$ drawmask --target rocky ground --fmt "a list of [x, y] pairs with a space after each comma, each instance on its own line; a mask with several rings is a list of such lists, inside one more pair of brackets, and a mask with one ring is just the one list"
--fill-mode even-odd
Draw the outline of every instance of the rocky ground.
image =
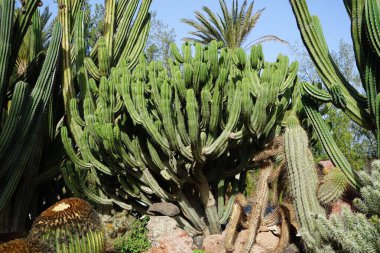
[[[196, 236], [197, 237], [192, 237], [185, 231], [179, 228], [176, 223], [172, 218], [165, 216], [152, 216], [148, 224], [149, 233], [149, 237], [152, 242], [152, 248], [147, 253], [192, 253], [194, 249], [201, 249], [209, 253], [225, 253], [224, 244], [225, 232], [221, 234], [204, 237]], [[279, 236], [281, 232], [279, 226], [268, 228], [262, 226], [256, 240], [256, 244], [252, 247], [251, 252], [256, 253], [272, 252], [277, 246], [279, 242]], [[243, 230], [237, 236], [235, 244], [235, 252], [239, 252], [243, 245], [246, 232], [248, 232]], [[286, 253], [294, 253], [299, 252], [296, 246], [292, 245], [286, 249]]]

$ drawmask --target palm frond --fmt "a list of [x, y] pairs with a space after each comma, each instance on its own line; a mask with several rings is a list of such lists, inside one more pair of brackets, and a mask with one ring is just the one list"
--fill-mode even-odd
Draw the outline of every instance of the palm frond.
[[[249, 5], [247, 0], [244, 0], [240, 6], [238, 0], [232, 0], [231, 9], [228, 8], [225, 0], [219, 0], [219, 2], [221, 13], [216, 13], [210, 10], [207, 6], [201, 7], [205, 14], [198, 11], [195, 12], [195, 20], [189, 19], [181, 19], [181, 21], [193, 27], [196, 31], [188, 33], [196, 37], [194, 38], [184, 38], [184, 40], [191, 40], [206, 44], [215, 39], [224, 43], [226, 47], [233, 48], [240, 47], [244, 42], [249, 34], [255, 26], [264, 10], [262, 9], [254, 13], [253, 14], [254, 1], [250, 1]], [[269, 36], [264, 36], [248, 44], [248, 46], [259, 43], [271, 40], [278, 41], [286, 44], [287, 42], [273, 35], [267, 35]]]
[[274, 35], [266, 35], [252, 41], [245, 46], [244, 49], [245, 50], [249, 49], [249, 47], [255, 45], [260, 44], [266, 42], [272, 41], [276, 41], [281, 43], [285, 45], [285, 46], [289, 46], [289, 43], [286, 41]]

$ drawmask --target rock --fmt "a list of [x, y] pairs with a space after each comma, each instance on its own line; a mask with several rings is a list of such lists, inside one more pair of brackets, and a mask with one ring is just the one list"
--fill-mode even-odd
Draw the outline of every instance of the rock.
[[[272, 231], [267, 231], [258, 233], [256, 239], [256, 244], [257, 244], [264, 248], [268, 250], [274, 250], [277, 246], [279, 242], [279, 237], [275, 236]], [[278, 231], [278, 227], [276, 230]]]
[[[255, 244], [252, 247], [250, 253], [261, 253], [270, 252], [274, 250], [277, 246], [279, 242], [279, 237], [278, 237], [272, 233], [275, 231], [280, 234], [280, 230], [279, 226], [274, 226], [270, 227], [266, 227], [266, 230], [262, 226], [262, 231], [258, 233]], [[203, 249], [208, 253], [225, 253], [224, 244], [224, 240], [226, 232], [225, 231], [221, 234], [215, 235], [211, 235], [204, 238], [203, 245]], [[246, 240], [248, 231], [247, 230], [243, 230], [239, 232], [236, 238], [234, 246], [234, 252], [242, 252], [243, 247]]]
[[177, 215], [180, 213], [180, 209], [175, 205], [171, 203], [165, 202], [161, 202], [159, 203], [155, 203], [151, 205], [150, 206], [147, 211], [148, 214], [153, 215], [162, 215], [172, 217]]
[[193, 239], [194, 243], [197, 247], [198, 248], [200, 249], [202, 247], [204, 239], [204, 236], [194, 236]]
[[289, 245], [285, 248], [285, 249], [283, 253], [298, 253], [300, 252], [297, 246], [293, 243]]
[[210, 235], [205, 237], [203, 241], [203, 246], [202, 248], [208, 253], [225, 253], [224, 244], [225, 231], [223, 234]]
[[165, 216], [151, 216], [149, 221], [147, 225], [147, 229], [149, 230], [148, 235], [152, 245], [151, 249], [146, 252], [148, 253], [192, 253], [193, 240], [186, 231], [179, 228], [175, 220], [169, 217]]
[[341, 215], [342, 209], [343, 207], [347, 207], [347, 208], [351, 209], [351, 206], [347, 203], [342, 200], [339, 199], [331, 203], [330, 207], [331, 211], [330, 210], [330, 215]]
[[332, 162], [330, 161], [332, 160], [323, 160], [325, 161], [320, 161], [317, 165], [317, 167], [319, 171], [322, 175], [324, 175], [328, 174], [329, 170], [330, 172], [333, 167], [334, 169], [334, 166]]

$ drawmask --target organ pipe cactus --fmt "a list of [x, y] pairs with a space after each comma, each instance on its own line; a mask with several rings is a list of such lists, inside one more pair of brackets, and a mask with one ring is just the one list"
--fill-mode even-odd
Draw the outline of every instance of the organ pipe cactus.
[[[38, 15], [36, 11], [39, 1], [35, 0], [26, 1], [23, 7], [25, 11], [14, 13], [15, 0], [2, 0], [1, 5], [0, 44], [1, 59], [0, 64], [0, 116], [2, 124], [0, 128], [0, 217], [5, 217], [7, 221], [0, 229], [5, 232], [11, 231], [22, 231], [30, 213], [31, 202], [33, 199], [37, 202], [35, 193], [39, 184], [53, 178], [59, 173], [57, 165], [63, 154], [58, 152], [50, 158], [43, 158], [45, 144], [54, 142], [54, 131], [51, 126], [55, 124], [52, 116], [53, 89], [59, 56], [59, 51], [62, 33], [62, 27], [58, 24], [54, 26], [50, 45], [45, 57], [43, 52], [38, 52], [37, 42], [33, 43], [34, 47], [30, 52], [30, 62], [27, 66], [25, 75], [19, 75], [8, 66], [15, 66], [20, 53], [20, 48], [25, 34], [29, 30], [33, 38], [39, 37]], [[59, 150], [59, 144], [55, 143], [54, 150]], [[29, 25], [33, 17], [34, 22], [33, 27]]]
[[[62, 129], [62, 137], [65, 141], [70, 133], [76, 143], [81, 143], [82, 150], [95, 162], [97, 167], [104, 173], [111, 175], [111, 170], [92, 155], [86, 142], [94, 141], [87, 130], [83, 133], [83, 127], [88, 122], [81, 118], [84, 114], [77, 109], [83, 109], [86, 115], [94, 111], [96, 94], [101, 95], [101, 101], [106, 102], [112, 95], [104, 92], [108, 84], [107, 79], [110, 73], [111, 69], [125, 63], [125, 69], [131, 69], [136, 65], [138, 58], [144, 47], [150, 26], [150, 15], [148, 10], [152, 0], [114, 0], [105, 2], [105, 23], [103, 35], [94, 45], [86, 45], [84, 36], [85, 32], [86, 17], [82, 7], [86, 1], [58, 0], [59, 20], [64, 28], [62, 43], [63, 59], [61, 78], [65, 108], [67, 116], [66, 121], [69, 131], [66, 128]], [[93, 164], [88, 161], [81, 161], [76, 159], [75, 164], [80, 163], [81, 167], [92, 168]], [[111, 98], [115, 106], [123, 106], [119, 95], [115, 98]], [[70, 149], [68, 143], [63, 141], [69, 156], [74, 157], [75, 151]], [[115, 198], [113, 202], [118, 203], [125, 208], [129, 207]], [[91, 52], [87, 53], [86, 48], [92, 48]], [[103, 201], [104, 204], [109, 204], [113, 201]]]
[[[372, 131], [377, 137], [379, 146], [380, 142], [379, 128], [380, 126], [379, 107], [379, 63], [380, 58], [379, 47], [379, 29], [380, 3], [376, 0], [370, 0], [362, 1], [358, 0], [348, 1], [344, 1], [347, 12], [351, 21], [351, 31], [356, 61], [357, 68], [360, 74], [361, 80], [365, 94], [361, 94], [349, 83], [336, 65], [329, 53], [328, 48], [323, 35], [321, 26], [318, 18], [310, 15], [307, 5], [305, 0], [298, 1], [294, 0], [290, 0], [297, 22], [303, 40], [315, 65], [317, 70], [327, 89], [327, 92], [319, 89], [308, 84], [303, 85], [304, 93], [318, 101], [327, 102], [332, 102], [336, 107], [340, 108], [353, 120], [361, 126]], [[353, 171], [343, 164], [334, 164], [340, 167], [349, 179], [351, 185], [358, 189], [361, 183], [356, 181]], [[331, 148], [330, 157], [336, 157], [341, 156], [336, 148]], [[333, 144], [326, 142], [322, 145], [327, 149]], [[380, 147], [377, 152], [380, 154]]]
[[[243, 50], [222, 48], [215, 41], [206, 46], [185, 43], [180, 51], [175, 45], [171, 45], [173, 58], [165, 68], [161, 62], [147, 62], [141, 54], [138, 64], [132, 72], [129, 68], [128, 61], [121, 60], [118, 66], [111, 68], [109, 77], [101, 76], [98, 85], [94, 79], [88, 79], [93, 85], [91, 96], [86, 96], [81, 107], [74, 98], [70, 102], [71, 117], [82, 134], [78, 140], [66, 127], [62, 128], [62, 141], [71, 160], [63, 170], [67, 185], [78, 194], [82, 194], [99, 203], [115, 203], [127, 208], [145, 212], [150, 204], [163, 200], [177, 205], [182, 212], [176, 218], [179, 224], [191, 233], [219, 233], [221, 225], [226, 223], [234, 202], [234, 195], [239, 189], [239, 183], [235, 176], [242, 173], [240, 180], [244, 180], [243, 171], [249, 168], [250, 157], [275, 137], [286, 112], [291, 109], [290, 97], [296, 80], [297, 63], [289, 64], [287, 57], [280, 55], [275, 63], [264, 62], [261, 46], [252, 48], [251, 54], [247, 55]], [[90, 181], [96, 184], [97, 191], [90, 191]]]

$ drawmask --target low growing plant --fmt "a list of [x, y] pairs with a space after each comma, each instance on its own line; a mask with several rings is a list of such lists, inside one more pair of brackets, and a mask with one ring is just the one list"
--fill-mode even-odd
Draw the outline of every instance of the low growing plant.
[[124, 236], [118, 239], [115, 243], [115, 248], [118, 252], [125, 253], [138, 253], [146, 251], [150, 248], [151, 244], [148, 238], [148, 230], [146, 226], [150, 218], [146, 216], [142, 219], [138, 219], [134, 221], [132, 225], [131, 230], [127, 232]]

